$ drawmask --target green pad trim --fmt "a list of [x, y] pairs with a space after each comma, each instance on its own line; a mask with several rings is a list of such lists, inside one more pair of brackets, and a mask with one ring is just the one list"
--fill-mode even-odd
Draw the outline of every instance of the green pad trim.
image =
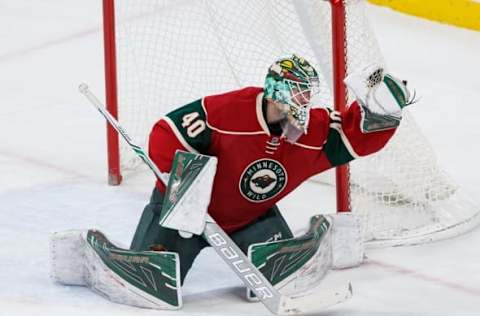
[[330, 224], [324, 216], [319, 215], [311, 218], [309, 231], [304, 235], [300, 237], [272, 242], [251, 245], [249, 249], [249, 256], [252, 262], [274, 286], [292, 275], [308, 262], [316, 254], [319, 247], [330, 226]]
[[177, 268], [178, 254], [169, 252], [151, 252], [145, 251], [141, 252], [122, 249], [114, 246], [101, 232], [94, 230], [89, 230], [87, 234], [87, 242], [99, 256], [105, 265], [121, 278], [133, 286], [175, 307], [181, 306], [181, 299], [179, 291], [181, 285], [177, 273]]
[[406, 106], [406, 102], [407, 102], [405, 94], [395, 79], [393, 79], [390, 75], [386, 74], [383, 81], [395, 99], [400, 108], [402, 108]]

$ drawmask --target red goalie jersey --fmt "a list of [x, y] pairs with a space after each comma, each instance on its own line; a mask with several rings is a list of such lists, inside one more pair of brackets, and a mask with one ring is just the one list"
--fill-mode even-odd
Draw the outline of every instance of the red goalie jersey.
[[[323, 171], [377, 151], [383, 147], [394, 133], [394, 129], [368, 133], [362, 133], [360, 129], [361, 113], [360, 107], [355, 101], [348, 109], [342, 113], [323, 108], [311, 109], [307, 134], [302, 136], [292, 145], [270, 128], [265, 119], [262, 88], [250, 87], [219, 95], [209, 96], [178, 108], [156, 123], [150, 135], [149, 154], [162, 172], [170, 172], [175, 151], [179, 149], [218, 157], [218, 163], [208, 212], [226, 232], [232, 232], [247, 225], [263, 214], [276, 203], [310, 177]], [[157, 186], [161, 192], [165, 191], [164, 185], [157, 180]]]

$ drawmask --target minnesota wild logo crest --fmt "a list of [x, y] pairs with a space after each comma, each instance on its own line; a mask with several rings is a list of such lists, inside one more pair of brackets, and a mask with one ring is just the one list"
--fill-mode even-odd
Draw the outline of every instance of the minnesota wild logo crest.
[[284, 188], [287, 182], [287, 174], [285, 168], [277, 161], [270, 159], [260, 159], [250, 164], [244, 171], [240, 179], [239, 186], [240, 191], [244, 198], [252, 202], [260, 203], [272, 198], [281, 192]]

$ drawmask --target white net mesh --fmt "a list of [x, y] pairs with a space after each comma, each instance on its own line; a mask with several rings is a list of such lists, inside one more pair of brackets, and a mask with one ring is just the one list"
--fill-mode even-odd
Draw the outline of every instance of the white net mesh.
[[[262, 86], [268, 65], [279, 56], [294, 52], [306, 58], [319, 70], [322, 92], [317, 101], [319, 105], [332, 107], [331, 9], [328, 1], [316, 0], [141, 0], [116, 0], [116, 25], [119, 120], [134, 139], [145, 144], [151, 127], [163, 114], [176, 107], [203, 96], [251, 85]], [[428, 141], [424, 138], [410, 115], [406, 113], [400, 129], [386, 148], [378, 154], [351, 163], [351, 188], [352, 210], [363, 217], [365, 239], [371, 243], [392, 244], [412, 243], [457, 234], [478, 222], [478, 211], [438, 166]], [[347, 55], [347, 70], [353, 70], [366, 63], [383, 62], [379, 47], [368, 24], [363, 0], [346, 1]], [[130, 149], [121, 145], [121, 166], [123, 171], [134, 168], [138, 163]]]

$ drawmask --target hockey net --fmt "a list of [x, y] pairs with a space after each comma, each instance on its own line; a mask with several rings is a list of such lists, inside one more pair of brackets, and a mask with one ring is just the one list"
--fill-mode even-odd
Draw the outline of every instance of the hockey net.
[[[333, 108], [332, 18], [330, 2], [321, 0], [185, 0], [104, 0], [105, 19], [111, 19], [111, 12], [115, 14], [116, 71], [119, 121], [134, 139], [146, 145], [149, 131], [155, 121], [171, 109], [206, 95], [218, 93], [246, 86], [262, 86], [268, 65], [279, 56], [294, 52], [307, 58], [321, 73], [321, 93], [316, 104]], [[389, 245], [412, 244], [455, 236], [475, 226], [479, 222], [478, 209], [438, 165], [432, 148], [420, 131], [411, 115], [407, 112], [399, 130], [386, 148], [379, 153], [350, 163], [350, 196], [351, 211], [361, 216], [365, 240], [372, 245]], [[373, 32], [369, 26], [365, 11], [365, 2], [358, 0], [339, 1], [345, 5], [345, 32], [344, 58], [347, 73], [367, 63], [384, 62]], [[126, 174], [140, 163], [128, 147], [120, 143], [120, 152], [109, 152], [120, 157], [120, 169]]]

